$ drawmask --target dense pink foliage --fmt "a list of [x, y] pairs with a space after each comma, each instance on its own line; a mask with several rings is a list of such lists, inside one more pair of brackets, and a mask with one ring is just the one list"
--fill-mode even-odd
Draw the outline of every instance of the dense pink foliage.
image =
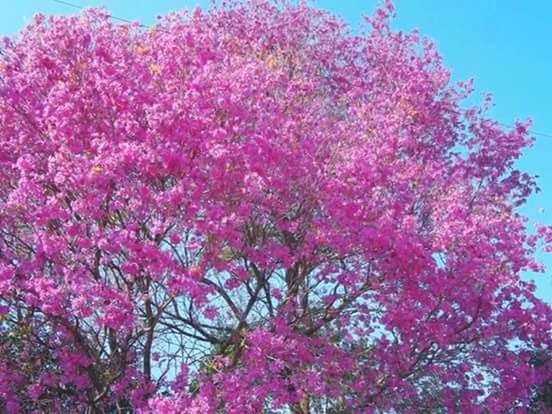
[[514, 169], [514, 163], [530, 140], [523, 122], [506, 131], [484, 115], [489, 103], [466, 109], [461, 102], [470, 94], [470, 82], [453, 86], [434, 46], [414, 33], [393, 32], [389, 26], [391, 4], [377, 10], [359, 36], [352, 35], [341, 21], [314, 8], [259, 1], [167, 16], [151, 29], [112, 23], [106, 13], [92, 9], [76, 17], [38, 17], [20, 33], [2, 44], [0, 75], [0, 411], [23, 412], [259, 413], [287, 409], [294, 413], [441, 412], [496, 412], [529, 404], [531, 388], [549, 377], [549, 366], [531, 367], [531, 352], [550, 349], [550, 307], [533, 296], [534, 285], [519, 280], [523, 269], [539, 269], [532, 252], [541, 243], [552, 243], [550, 228], [529, 236], [525, 221], [516, 211], [535, 187], [532, 177]]

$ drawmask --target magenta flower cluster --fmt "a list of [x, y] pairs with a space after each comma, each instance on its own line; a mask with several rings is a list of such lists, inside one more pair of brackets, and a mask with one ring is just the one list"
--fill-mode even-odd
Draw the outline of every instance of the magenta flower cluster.
[[534, 285], [519, 279], [524, 269], [543, 270], [534, 258], [535, 249], [552, 244], [552, 230], [542, 226], [532, 235], [517, 209], [536, 188], [533, 177], [515, 169], [515, 161], [530, 142], [527, 121], [506, 130], [485, 114], [491, 100], [467, 107], [471, 82], [453, 84], [433, 44], [418, 34], [391, 30], [392, 4], [379, 8], [356, 35], [336, 18], [311, 6], [257, 0], [168, 15], [148, 30], [136, 24], [115, 24], [104, 11], [91, 9], [72, 17], [38, 17], [18, 35], [2, 40], [0, 60], [0, 411], [10, 413], [246, 413], [503, 412], [538, 407], [537, 395], [551, 375], [550, 364], [531, 361], [549, 361], [551, 308], [533, 295]]

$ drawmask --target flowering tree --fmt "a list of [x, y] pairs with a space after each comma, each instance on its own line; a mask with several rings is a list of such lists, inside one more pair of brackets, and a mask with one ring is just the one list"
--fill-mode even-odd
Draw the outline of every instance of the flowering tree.
[[534, 286], [518, 277], [523, 269], [540, 269], [531, 256], [538, 245], [552, 241], [552, 230], [543, 227], [531, 236], [516, 209], [536, 187], [532, 177], [514, 169], [514, 162], [528, 143], [527, 122], [506, 131], [484, 115], [489, 102], [467, 109], [461, 104], [471, 91], [469, 83], [452, 84], [433, 45], [416, 34], [390, 30], [391, 4], [378, 9], [358, 37], [327, 13], [305, 6], [256, 1], [169, 15], [148, 31], [136, 24], [116, 25], [103, 11], [89, 10], [76, 17], [38, 17], [19, 34], [3, 41], [0, 66], [0, 412], [244, 413], [495, 412], [531, 405], [531, 390], [550, 378], [550, 364], [530, 364], [532, 354], [550, 349], [551, 308], [533, 296]]

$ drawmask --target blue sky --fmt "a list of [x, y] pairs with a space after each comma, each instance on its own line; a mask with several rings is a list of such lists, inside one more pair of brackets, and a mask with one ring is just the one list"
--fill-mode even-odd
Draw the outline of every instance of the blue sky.
[[[488, 0], [441, 1], [437, 0], [395, 0], [397, 15], [394, 27], [407, 30], [418, 28], [422, 34], [435, 41], [447, 67], [452, 70], [454, 79], [475, 78], [476, 99], [486, 92], [493, 93], [495, 104], [490, 114], [497, 120], [505, 124], [512, 124], [514, 120], [530, 117], [534, 122], [533, 131], [551, 136], [536, 135], [536, 144], [526, 151], [516, 167], [539, 177], [538, 182], [542, 191], [532, 197], [521, 211], [530, 217], [533, 226], [535, 222], [552, 223], [552, 105], [548, 102], [552, 94], [552, 25], [549, 20], [552, 15], [552, 2], [541, 0], [527, 2]], [[81, 6], [103, 6], [115, 16], [140, 21], [145, 24], [153, 24], [157, 15], [162, 15], [172, 10], [208, 5], [208, 1], [183, 0], [66, 0]], [[76, 10], [51, 0], [19, 0], [4, 3], [0, 15], [0, 34], [11, 35], [18, 31], [37, 12], [48, 14], [73, 14]], [[321, 0], [313, 3], [319, 7], [327, 9], [340, 16], [356, 28], [363, 15], [369, 15], [378, 3], [377, 0]], [[542, 254], [538, 257], [547, 264], [549, 269], [545, 275], [523, 275], [537, 282], [537, 294], [552, 304], [552, 256]], [[539, 208], [545, 208], [545, 213], [539, 213]]]

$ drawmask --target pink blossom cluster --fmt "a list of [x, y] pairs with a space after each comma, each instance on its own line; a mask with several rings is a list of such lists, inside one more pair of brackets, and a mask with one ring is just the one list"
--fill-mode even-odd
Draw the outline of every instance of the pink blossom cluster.
[[471, 82], [452, 83], [434, 45], [416, 32], [396, 32], [389, 27], [394, 7], [388, 2], [374, 13], [358, 36], [333, 15], [309, 6], [258, 0], [170, 14], [148, 30], [136, 24], [115, 24], [105, 12], [92, 8], [75, 17], [38, 17], [15, 37], [2, 39], [0, 61], [0, 412], [262, 413], [282, 410], [293, 413], [452, 412], [472, 413], [538, 409], [537, 394], [551, 377], [550, 357], [537, 366], [531, 359], [550, 352], [551, 307], [534, 296], [534, 285], [519, 278], [525, 269], [542, 270], [533, 255], [542, 242], [550, 251], [552, 230], [543, 226], [533, 235], [517, 209], [536, 188], [534, 178], [514, 166], [530, 139], [523, 121], [508, 131], [486, 116], [490, 100], [467, 108]]

